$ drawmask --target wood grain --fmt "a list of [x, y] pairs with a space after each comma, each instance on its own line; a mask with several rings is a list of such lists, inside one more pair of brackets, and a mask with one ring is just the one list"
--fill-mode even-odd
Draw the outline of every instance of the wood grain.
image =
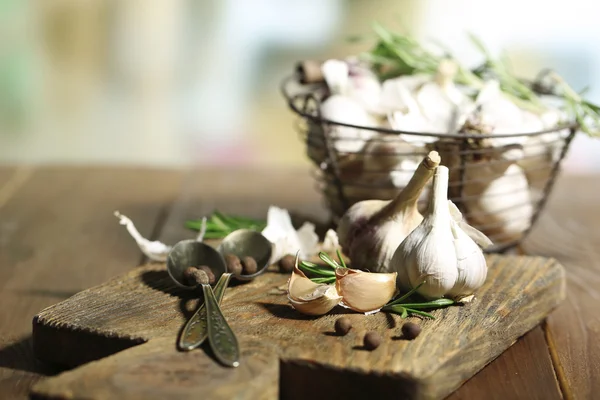
[[[323, 395], [361, 398], [361, 394], [404, 394], [408, 398], [428, 399], [445, 397], [536, 325], [564, 296], [563, 268], [552, 260], [532, 257], [490, 256], [488, 260], [490, 271], [486, 285], [480, 290], [476, 301], [464, 306], [435, 311], [436, 320], [418, 321], [424, 330], [417, 340], [409, 342], [400, 338], [401, 317], [383, 313], [368, 316], [348, 312], [354, 328], [348, 336], [338, 337], [332, 334], [336, 314], [315, 318], [307, 318], [289, 307], [284, 289], [288, 276], [276, 273], [267, 273], [254, 281], [228, 290], [223, 301], [223, 311], [237, 335], [243, 349], [248, 348], [241, 363], [268, 365], [270, 372], [278, 370], [272, 365], [275, 353], [280, 359], [280, 377], [269, 374], [244, 375], [237, 378], [228, 377], [238, 388], [255, 381], [268, 387], [278, 380], [281, 398], [311, 398]], [[188, 299], [170, 282], [163, 265], [151, 265], [137, 269], [106, 284], [82, 292], [68, 300], [48, 308], [37, 316], [34, 325], [35, 353], [42, 359], [74, 365], [89, 361], [84, 349], [77, 346], [77, 337], [86, 336], [85, 345], [97, 348], [92, 338], [112, 337], [130, 341], [132, 345], [162, 337], [164, 355], [156, 356], [161, 360], [176, 356], [175, 340], [188, 312], [184, 304]], [[77, 397], [104, 398], [106, 368], [111, 369], [110, 382], [118, 378], [122, 383], [112, 397], [137, 398], [138, 384], [111, 367], [112, 363], [123, 367], [130, 363], [145, 364], [130, 353], [143, 354], [146, 344], [109, 358], [44, 381], [34, 388], [36, 395], [53, 397], [66, 391]], [[363, 334], [374, 329], [386, 339], [375, 352], [364, 351], [361, 344]], [[198, 377], [198, 385], [208, 384], [222, 371], [209, 363]], [[215, 386], [209, 398], [221, 398], [221, 386]], [[179, 388], [182, 396], [193, 397], [196, 393]], [[64, 331], [73, 332], [68, 341], [60, 339]], [[157, 363], [156, 368], [171, 368], [171, 363]], [[346, 385], [331, 385], [332, 381], [347, 381]], [[83, 374], [87, 379], [75, 379], [72, 374]], [[245, 382], [235, 380], [244, 378], [253, 378]]]
[[[177, 178], [178, 172], [159, 172], [160, 179], [154, 183], [154, 172], [124, 168], [102, 169], [44, 168], [42, 172], [45, 187], [42, 191], [39, 176], [34, 191], [29, 190], [28, 198], [19, 197], [6, 203], [12, 209], [8, 215], [0, 206], [0, 280], [0, 299], [3, 309], [0, 319], [0, 392], [10, 398], [22, 398], [39, 375], [54, 372], [33, 360], [29, 333], [31, 316], [44, 307], [68, 297], [80, 289], [100, 283], [134, 265], [140, 257], [127, 233], [119, 226], [115, 231], [110, 218], [99, 217], [100, 210], [113, 211], [102, 203], [112, 204], [134, 220], [143, 234], [158, 233], [164, 216], [169, 214], [163, 237], [179, 240], [191, 234], [181, 227], [185, 219], [199, 217], [216, 206], [228, 212], [239, 212], [262, 217], [269, 203], [278, 204], [325, 221], [326, 214], [307, 171], [218, 171], [200, 170], [188, 176], [171, 218], [167, 207], [175, 195], [161, 192], [176, 191], [167, 175]], [[598, 219], [595, 189], [591, 184], [597, 177], [567, 176], [560, 177], [547, 208], [525, 247], [530, 253], [555, 257], [566, 267], [568, 282], [568, 300], [549, 317], [546, 332], [550, 341], [558, 374], [562, 379], [562, 386], [569, 398], [588, 398], [600, 391], [598, 314], [595, 308], [600, 270], [592, 249], [599, 247], [600, 239], [594, 228]], [[531, 357], [528, 346], [521, 346], [519, 341], [462, 386], [458, 393], [470, 386], [469, 393], [485, 388], [502, 398], [518, 398], [518, 393], [527, 393], [528, 388], [538, 388], [542, 393], [548, 381], [547, 368], [526, 368], [522, 360]], [[20, 261], [26, 270], [32, 266], [38, 269], [19, 279], [20, 287], [8, 291], [1, 286], [18, 273], [13, 264], [31, 251], [20, 237], [28, 240], [33, 237], [36, 241], [34, 249], [41, 254], [53, 255], [52, 248], [57, 246], [82, 262], [76, 265], [37, 255], [31, 260]], [[15, 239], [15, 220], [20, 221], [32, 211], [36, 215], [28, 221], [38, 221], [46, 227], [39, 235], [18, 233]], [[60, 204], [60, 198], [92, 204], [77, 206], [88, 211], [89, 216], [65, 217], [66, 211]], [[61, 276], [42, 274], [43, 282], [37, 279], [37, 271], [58, 266]], [[0, 187], [13, 173], [15, 168], [0, 167]], [[60, 236], [64, 225], [77, 246], [65, 246], [65, 232]], [[55, 184], [63, 187], [63, 194], [54, 200], [50, 188]], [[93, 184], [100, 188], [91, 196], [85, 193]], [[93, 240], [85, 240], [72, 231], [82, 231]], [[91, 251], [93, 260], [74, 253]], [[88, 217], [98, 229], [98, 235], [86, 223]], [[65, 179], [79, 182], [65, 189]], [[545, 344], [537, 334], [534, 339], [542, 349]], [[4, 307], [6, 296], [13, 297], [10, 307]], [[484, 379], [487, 370], [499, 379]], [[112, 189], [111, 180], [117, 180], [118, 193]], [[20, 302], [22, 306], [10, 309], [15, 302]], [[136, 191], [148, 197], [146, 201]], [[125, 172], [125, 180], [118, 177]]]
[[[538, 326], [521, 338], [500, 357], [490, 364], [450, 396], [447, 400], [478, 399], [503, 400], [507, 398], [514, 398], [534, 400], [549, 400], [562, 398], [559, 386], [555, 376], [547, 346], [544, 337], [544, 331]], [[509, 387], [503, 390], [496, 390], [498, 384]], [[521, 365], [520, 369], [516, 370], [513, 365]], [[511, 397], [506, 397], [509, 392]]]
[[171, 172], [110, 169], [45, 168], [37, 170], [15, 190], [0, 209], [0, 316], [0, 393], [7, 398], [15, 399], [26, 397], [31, 385], [42, 375], [56, 373], [57, 369], [39, 363], [33, 356], [31, 338], [31, 319], [41, 309], [71, 296], [84, 288], [101, 283], [139, 263], [140, 254], [124, 230], [112, 215], [112, 211], [117, 208], [134, 218], [141, 232], [150, 236], [158, 216], [166, 205], [173, 201], [181, 182], [181, 173]]
[[526, 242], [524, 247], [531, 254], [549, 255], [557, 258], [565, 266], [567, 281], [567, 299], [548, 319], [545, 327], [546, 336], [565, 398], [570, 399], [595, 398], [600, 392], [600, 316], [597, 305], [600, 300], [600, 232], [596, 227], [599, 220], [597, 197], [594, 186], [589, 184], [597, 178], [589, 177], [570, 177], [559, 181], [548, 205], [547, 211]]

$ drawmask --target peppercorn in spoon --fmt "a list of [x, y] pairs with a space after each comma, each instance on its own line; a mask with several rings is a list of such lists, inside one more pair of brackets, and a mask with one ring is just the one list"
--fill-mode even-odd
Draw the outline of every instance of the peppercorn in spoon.
[[[224, 260], [220, 253], [210, 246], [196, 240], [185, 240], [177, 243], [170, 251], [167, 258], [167, 271], [177, 285], [189, 289], [194, 289], [201, 286], [204, 297], [204, 303], [186, 325], [180, 339], [180, 349], [189, 350], [198, 346], [208, 337], [210, 346], [219, 362], [227, 366], [234, 367], [239, 366], [239, 346], [234, 333], [228, 324], [221, 311], [219, 305], [231, 274], [227, 272]], [[210, 283], [219, 279], [215, 288], [218, 292], [220, 299], [216, 298]], [[192, 329], [197, 326], [201, 327], [205, 320], [205, 329]], [[190, 337], [190, 329], [197, 335]], [[203, 267], [197, 269], [189, 267]], [[190, 343], [196, 346], [189, 347]]]

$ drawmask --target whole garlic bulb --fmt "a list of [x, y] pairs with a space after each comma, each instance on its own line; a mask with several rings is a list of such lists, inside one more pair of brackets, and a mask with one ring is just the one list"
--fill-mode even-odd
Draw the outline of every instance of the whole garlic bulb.
[[367, 200], [356, 203], [348, 209], [339, 222], [337, 230], [340, 244], [345, 254], [349, 256], [354, 267], [375, 272], [389, 272], [389, 263], [397, 247], [404, 239], [422, 220], [422, 216], [417, 208], [417, 202], [422, 191], [441, 160], [437, 152], [432, 151], [422, 160], [408, 184], [393, 200]]
[[391, 270], [398, 272], [398, 282], [401, 288], [407, 290], [423, 283], [418, 292], [426, 298], [439, 298], [444, 296], [457, 297], [465, 297], [474, 293], [485, 281], [487, 270], [486, 262], [481, 250], [477, 245], [462, 229], [459, 224], [452, 216], [448, 202], [447, 196], [449, 173], [448, 168], [440, 165], [436, 170], [433, 181], [433, 194], [427, 213], [422, 221], [406, 238], [398, 247], [390, 264]]
[[[332, 59], [324, 62], [321, 68], [323, 75], [331, 94], [320, 106], [320, 113], [324, 119], [336, 122], [359, 126], [372, 127], [377, 127], [379, 123], [376, 118], [372, 116], [362, 104], [363, 96], [361, 92], [353, 90], [353, 82], [349, 76], [349, 66], [345, 61]], [[330, 137], [336, 150], [342, 153], [354, 153], [359, 151], [364, 147], [364, 143], [375, 135], [374, 131], [342, 126], [335, 126], [323, 125], [324, 130], [331, 129]]]

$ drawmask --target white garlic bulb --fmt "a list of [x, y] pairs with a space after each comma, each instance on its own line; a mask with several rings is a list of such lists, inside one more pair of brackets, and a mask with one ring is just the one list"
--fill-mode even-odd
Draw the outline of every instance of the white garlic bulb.
[[[346, 62], [339, 60], [332, 59], [324, 62], [321, 68], [323, 75], [331, 94], [320, 106], [321, 115], [324, 119], [336, 122], [359, 126], [372, 127], [377, 127], [379, 123], [376, 118], [371, 115], [363, 105], [363, 93], [359, 90], [353, 88], [353, 82], [349, 76], [349, 68]], [[325, 125], [324, 128], [332, 130], [330, 137], [336, 150], [342, 153], [352, 153], [360, 151], [363, 147], [365, 142], [375, 135], [374, 131], [342, 126], [331, 126]]]
[[358, 202], [348, 209], [339, 222], [337, 230], [339, 241], [345, 254], [349, 256], [354, 267], [375, 272], [389, 272], [389, 263], [397, 247], [412, 230], [420, 223], [423, 218], [417, 208], [417, 202], [423, 189], [441, 160], [437, 152], [432, 151], [422, 160], [408, 184], [393, 200], [369, 200]]
[[447, 166], [439, 166], [436, 170], [433, 182], [433, 194], [426, 215], [422, 221], [406, 238], [398, 247], [390, 263], [390, 269], [398, 273], [398, 283], [402, 289], [408, 290], [423, 283], [418, 292], [426, 298], [439, 298], [444, 296], [463, 297], [473, 294], [484, 282], [487, 274], [487, 266], [481, 250], [477, 245], [460, 227], [451, 214], [447, 196], [449, 174]]

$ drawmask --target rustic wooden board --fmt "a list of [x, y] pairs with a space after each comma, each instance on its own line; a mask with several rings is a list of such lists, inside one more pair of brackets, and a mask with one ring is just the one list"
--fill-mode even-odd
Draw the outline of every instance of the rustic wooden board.
[[127, 232], [119, 227], [112, 213], [116, 207], [135, 219], [142, 234], [150, 236], [165, 205], [173, 202], [182, 180], [180, 172], [136, 169], [94, 168], [77, 169], [56, 167], [31, 170], [25, 166], [11, 170], [0, 168], [0, 399], [27, 399], [31, 386], [43, 375], [56, 374], [57, 370], [36, 360], [33, 354], [31, 335], [31, 317], [42, 309], [72, 296], [82, 290], [102, 283], [115, 276], [124, 273], [140, 262], [140, 252], [133, 246]]
[[[401, 318], [383, 313], [367, 316], [340, 309], [336, 314], [315, 318], [302, 316], [288, 306], [285, 291], [287, 276], [271, 272], [252, 282], [229, 289], [223, 303], [224, 312], [238, 336], [242, 349], [242, 366], [236, 370], [219, 367], [204, 350], [187, 353], [177, 352], [174, 339], [195, 304], [191, 296], [172, 285], [162, 264], [144, 266], [100, 286], [82, 292], [63, 302], [48, 308], [35, 317], [33, 335], [35, 353], [40, 359], [74, 366], [107, 356], [128, 347], [137, 346], [42, 382], [34, 387], [34, 394], [39, 397], [108, 398], [163, 398], [169, 396], [184, 398], [208, 397], [213, 398], [273, 398], [278, 395], [283, 398], [393, 396], [412, 398], [442, 398], [453, 391], [540, 322], [565, 297], [563, 268], [550, 258], [493, 255], [488, 258], [489, 276], [476, 301], [468, 305], [435, 311], [436, 320], [420, 321], [424, 332], [413, 342], [400, 339]], [[333, 324], [339, 313], [347, 313], [355, 328], [345, 338], [333, 335]], [[376, 330], [387, 340], [376, 350], [370, 353], [362, 348], [362, 337], [367, 330]]]

